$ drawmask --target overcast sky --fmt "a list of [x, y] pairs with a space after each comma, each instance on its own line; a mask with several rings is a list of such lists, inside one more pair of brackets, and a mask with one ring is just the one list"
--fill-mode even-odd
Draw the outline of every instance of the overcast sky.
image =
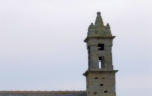
[[87, 34], [87, 29], [91, 22], [94, 22], [96, 17], [96, 12], [100, 10], [105, 24], [109, 22], [111, 26], [112, 33], [116, 36], [113, 47], [113, 62], [115, 69], [118, 69], [119, 71], [116, 76], [117, 80], [116, 84], [117, 90], [117, 96], [152, 96], [152, 0], [0, 0], [0, 90], [85, 90], [85, 77], [81, 75], [87, 68], [87, 52], [85, 43], [83, 41]]

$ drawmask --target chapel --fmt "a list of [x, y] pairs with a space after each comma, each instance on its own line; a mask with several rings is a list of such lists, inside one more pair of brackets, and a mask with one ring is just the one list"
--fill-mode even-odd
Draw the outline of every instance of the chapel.
[[113, 65], [112, 58], [112, 54], [113, 38], [114, 40], [115, 36], [113, 36], [111, 32], [110, 25], [108, 24], [105, 25], [102, 19], [101, 14], [100, 12], [97, 12], [97, 16], [95, 22], [96, 23], [91, 23], [89, 27], [88, 26], [88, 31], [87, 36], [84, 41], [86, 43], [86, 47], [88, 52], [88, 68], [84, 73], [83, 75], [86, 77], [86, 91], [0, 91], [0, 96], [116, 96], [116, 90], [115, 75], [117, 71], [118, 70], [114, 70]]

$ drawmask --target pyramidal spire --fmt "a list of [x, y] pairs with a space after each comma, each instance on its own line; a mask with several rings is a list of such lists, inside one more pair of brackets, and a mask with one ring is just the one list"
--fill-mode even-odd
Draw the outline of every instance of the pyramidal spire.
[[97, 17], [96, 18], [95, 25], [101, 27], [99, 26], [104, 27], [104, 24], [102, 19], [101, 14], [100, 12], [97, 12]]

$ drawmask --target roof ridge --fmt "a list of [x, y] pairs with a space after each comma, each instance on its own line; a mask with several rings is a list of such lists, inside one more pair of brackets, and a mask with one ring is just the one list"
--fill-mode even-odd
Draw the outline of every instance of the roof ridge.
[[46, 93], [59, 94], [68, 94], [66, 93], [71, 94], [84, 93], [87, 91], [0, 91], [0, 93], [13, 93], [11, 94], [15, 93], [13, 94], [19, 93], [17, 94], [22, 93], [45, 93], [46, 95]]

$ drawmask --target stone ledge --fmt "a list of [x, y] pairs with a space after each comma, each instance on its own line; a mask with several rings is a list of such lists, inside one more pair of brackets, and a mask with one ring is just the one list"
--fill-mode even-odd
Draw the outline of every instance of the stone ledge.
[[106, 39], [113, 39], [117, 36], [100, 36], [96, 35], [98, 36], [89, 36], [83, 41], [86, 42], [88, 41], [88, 39], [93, 38]]
[[119, 71], [117, 70], [88, 70], [82, 75], [86, 76], [90, 73], [115, 73]]

